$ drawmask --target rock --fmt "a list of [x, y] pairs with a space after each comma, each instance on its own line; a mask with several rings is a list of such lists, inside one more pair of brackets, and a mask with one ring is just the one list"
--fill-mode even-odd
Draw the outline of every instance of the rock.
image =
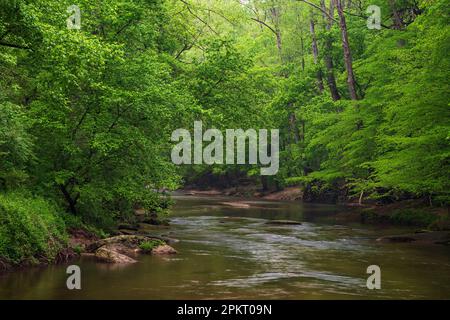
[[86, 248], [87, 252], [93, 252], [97, 250], [97, 249], [106, 245], [120, 244], [125, 247], [132, 249], [136, 249], [143, 242], [154, 240], [165, 240], [158, 237], [149, 236], [141, 235], [120, 235], [112, 237], [103, 239], [92, 243]]
[[191, 195], [189, 196], [202, 195], [209, 196], [220, 195], [223, 193], [217, 190], [186, 190], [184, 193], [184, 195]]
[[302, 223], [298, 221], [286, 220], [269, 220], [271, 221], [267, 221], [266, 224], [275, 225], [301, 225]]
[[119, 231], [120, 232], [116, 234], [118, 235], [136, 235], [137, 231], [127, 230], [123, 229]]
[[118, 229], [121, 230], [121, 229], [137, 231], [139, 230], [139, 225], [123, 224], [122, 224], [118, 226]]
[[244, 221], [247, 219], [244, 217], [239, 217], [229, 216], [225, 216], [225, 218], [224, 216], [220, 222], [228, 222], [230, 221], [235, 222], [233, 221], [239, 222]]
[[124, 264], [131, 263], [136, 263], [137, 261], [125, 255], [115, 251], [105, 246], [98, 248], [95, 253], [96, 258], [100, 261], [102, 262], [111, 263], [120, 263]]
[[97, 241], [100, 239], [98, 237], [91, 233], [85, 230], [81, 229], [72, 228], [68, 230], [70, 235], [69, 239], [69, 243], [70, 247], [75, 248], [75, 247], [82, 248], [83, 250], [93, 242]]
[[135, 209], [135, 215], [138, 216], [144, 216], [148, 213], [147, 212], [145, 209], [141, 208], [137, 209]]
[[127, 256], [132, 257], [136, 256], [139, 251], [139, 248], [135, 246], [128, 246], [121, 243], [117, 243], [113, 244], [109, 244], [103, 247], [113, 251], [114, 251]]
[[226, 205], [237, 208], [250, 208], [250, 205], [246, 203], [242, 202], [221, 202], [221, 204]]
[[151, 253], [157, 255], [165, 255], [176, 254], [178, 253], [175, 249], [170, 246], [166, 244], [162, 245], [160, 245], [152, 250]]
[[450, 242], [450, 232], [446, 231], [426, 231], [418, 233], [401, 235], [388, 236], [382, 237], [377, 239], [377, 241], [384, 242], [398, 243], [399, 242], [407, 243], [414, 242], [428, 244], [441, 244], [448, 245]]
[[138, 253], [144, 253], [140, 247], [141, 243], [158, 240], [164, 243], [151, 250], [152, 254], [162, 255], [171, 254], [175, 254], [178, 252], [173, 248], [166, 244], [165, 240], [159, 237], [139, 235], [120, 235], [100, 240], [91, 244], [88, 248], [88, 252], [92, 252], [96, 259], [102, 262], [124, 264], [138, 262], [132, 257], [136, 257]]
[[230, 217], [226, 216], [219, 220], [219, 223], [230, 223], [241, 222], [248, 221], [248, 218], [242, 217]]
[[382, 237], [377, 239], [377, 241], [382, 242], [403, 243], [406, 243], [416, 241], [416, 239], [412, 237], [408, 236], [385, 236], [387, 237]]

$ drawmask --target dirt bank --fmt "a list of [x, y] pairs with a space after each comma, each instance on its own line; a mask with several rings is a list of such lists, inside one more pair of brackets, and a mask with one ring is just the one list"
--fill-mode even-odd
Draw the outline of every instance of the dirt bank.
[[303, 195], [302, 189], [299, 187], [288, 187], [281, 191], [270, 191], [264, 192], [259, 190], [254, 186], [246, 186], [242, 187], [235, 187], [231, 188], [217, 189], [203, 190], [190, 188], [186, 189], [180, 190], [180, 192], [186, 195], [201, 196], [219, 196], [244, 197], [249, 197], [260, 198], [268, 200], [281, 201], [290, 201], [301, 200]]

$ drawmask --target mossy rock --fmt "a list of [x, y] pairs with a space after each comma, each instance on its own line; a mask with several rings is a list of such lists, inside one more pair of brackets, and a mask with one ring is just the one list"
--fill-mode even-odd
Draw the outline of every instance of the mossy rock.
[[124, 254], [118, 252], [111, 248], [107, 246], [103, 246], [99, 248], [95, 251], [95, 256], [99, 261], [107, 263], [122, 263], [120, 264], [136, 263], [137, 261], [130, 257]]

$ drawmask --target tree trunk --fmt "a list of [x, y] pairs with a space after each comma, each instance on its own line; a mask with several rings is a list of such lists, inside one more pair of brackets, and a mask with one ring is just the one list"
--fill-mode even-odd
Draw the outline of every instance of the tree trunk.
[[281, 62], [283, 62], [282, 49], [282, 36], [280, 26], [280, 15], [279, 8], [273, 7], [269, 9], [272, 16], [272, 20], [273, 20], [276, 38], [277, 47], [279, 56]]
[[301, 63], [302, 71], [306, 70], [305, 69], [305, 65], [304, 50], [304, 40], [302, 36], [301, 39], [301, 48], [302, 56]]
[[294, 112], [292, 111], [289, 115], [289, 121], [291, 134], [293, 135], [294, 141], [297, 144], [300, 140], [300, 134], [299, 130], [297, 126], [297, 120]]
[[269, 189], [268, 177], [264, 175], [261, 175], [261, 179], [262, 191], [268, 191]]
[[[338, 91], [333, 69], [334, 69], [332, 57], [332, 37], [327, 36], [325, 43], [325, 47], [324, 58], [325, 66], [327, 70], [327, 82], [330, 92], [331, 96], [334, 102], [341, 99], [340, 95]], [[325, 14], [327, 9], [325, 4], [325, 0], [321, 0], [321, 7], [323, 11], [322, 15], [323, 19], [323, 23], [326, 30], [329, 31], [331, 28], [333, 21], [330, 17]], [[330, 16], [334, 15], [333, 14], [333, 0], [330, 0]]]
[[281, 33], [279, 29], [277, 29], [276, 32], [277, 47], [279, 56], [280, 57], [280, 61], [283, 61], [282, 52], [282, 42]]
[[[312, 51], [314, 60], [314, 64], [317, 66], [319, 62], [318, 59], [318, 49], [316, 36], [315, 31], [315, 24], [313, 18], [311, 18], [310, 21], [310, 31], [312, 39]], [[317, 79], [317, 85], [320, 93], [322, 93], [324, 89], [321, 69], [319, 68], [316, 75]]]
[[356, 89], [356, 83], [353, 69], [351, 52], [349, 43], [347, 30], [346, 21], [342, 5], [341, 0], [334, 0], [338, 13], [342, 39], [342, 44], [344, 55], [344, 59], [347, 72], [347, 81], [349, 93], [352, 100], [358, 100]]
[[65, 199], [68, 204], [68, 208], [71, 213], [75, 215], [77, 214], [76, 205], [76, 203], [78, 198], [77, 196], [74, 200], [64, 185], [59, 185], [60, 190], [62, 193]]
[[301, 120], [302, 133], [301, 134], [301, 141], [304, 142], [305, 140], [305, 120]]
[[301, 63], [302, 71], [306, 70], [305, 69], [305, 63], [304, 46], [303, 28], [304, 27], [300, 27], [300, 35], [301, 53]]

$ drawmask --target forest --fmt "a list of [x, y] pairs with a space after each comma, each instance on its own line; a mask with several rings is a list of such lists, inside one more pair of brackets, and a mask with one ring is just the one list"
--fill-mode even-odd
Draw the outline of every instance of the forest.
[[[387, 204], [411, 199], [425, 208], [440, 208], [448, 216], [450, 181], [449, 95], [450, 3], [445, 0], [111, 0], [2, 0], [0, 4], [0, 265], [56, 261], [66, 246], [69, 228], [83, 228], [101, 236], [109, 235], [119, 223], [129, 219], [138, 207], [162, 216], [171, 208], [171, 197], [161, 195], [160, 190], [175, 190], [204, 179], [223, 182], [226, 186], [250, 182], [265, 191], [277, 191], [294, 185], [303, 188], [311, 201], [322, 201]], [[259, 164], [177, 165], [171, 162], [172, 132], [179, 128], [193, 129], [194, 121], [201, 120], [206, 128], [229, 129], [280, 129], [280, 157], [278, 174], [262, 177]]]

